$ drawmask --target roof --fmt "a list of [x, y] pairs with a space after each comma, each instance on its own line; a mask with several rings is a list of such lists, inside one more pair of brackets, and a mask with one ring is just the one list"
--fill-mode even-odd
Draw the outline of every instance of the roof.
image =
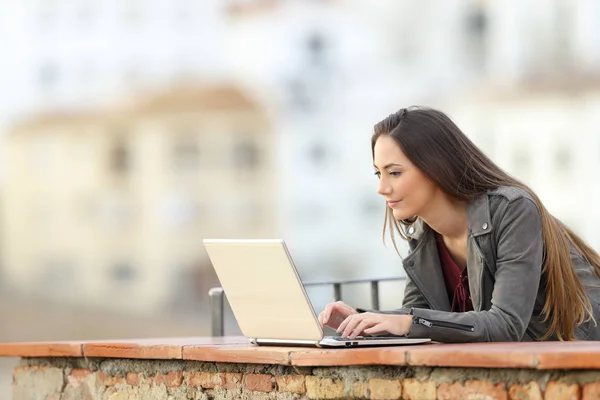
[[126, 123], [136, 118], [181, 112], [191, 113], [232, 112], [248, 112], [263, 116], [262, 106], [248, 95], [241, 89], [233, 85], [209, 85], [200, 87], [176, 89], [147, 96], [144, 100], [139, 97], [126, 105], [120, 104], [109, 108], [90, 110], [59, 110], [46, 112], [30, 116], [14, 124], [11, 130], [13, 132], [20, 132], [39, 129], [50, 126], [72, 126], [81, 124], [100, 123], [115, 124]]

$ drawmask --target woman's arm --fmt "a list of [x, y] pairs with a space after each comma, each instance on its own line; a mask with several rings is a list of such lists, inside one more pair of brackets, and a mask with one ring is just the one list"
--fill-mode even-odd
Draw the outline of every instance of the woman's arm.
[[[498, 239], [496, 267], [490, 310], [459, 313], [433, 310], [429, 309], [423, 297], [413, 283], [407, 280], [407, 296], [402, 309], [389, 312], [395, 314], [407, 314], [408, 307], [412, 316], [412, 325], [407, 333], [409, 337], [428, 337], [435, 341], [450, 342], [520, 341], [524, 335], [532, 314], [540, 280], [543, 258], [543, 244], [540, 215], [534, 201], [520, 197], [507, 205], [496, 225]], [[374, 319], [369, 315], [354, 316], [352, 323], [343, 325], [348, 331], [362, 323], [363, 330], [370, 327], [362, 321], [368, 319], [376, 321], [381, 327], [384, 322], [379, 318]], [[407, 316], [400, 319], [390, 317], [390, 321], [402, 321], [403, 327]]]

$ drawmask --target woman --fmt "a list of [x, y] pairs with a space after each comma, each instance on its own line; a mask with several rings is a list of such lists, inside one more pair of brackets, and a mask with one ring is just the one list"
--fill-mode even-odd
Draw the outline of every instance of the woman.
[[385, 312], [366, 312], [339, 302], [329, 304], [319, 316], [320, 323], [335, 329], [345, 337], [354, 338], [359, 335], [406, 335], [410, 337], [426, 337], [443, 342], [559, 340], [600, 340], [600, 256], [573, 232], [550, 214], [532, 190], [500, 169], [477, 148], [444, 113], [433, 109], [411, 108], [394, 113], [376, 125], [371, 143], [375, 174], [379, 179], [378, 191], [387, 201], [384, 236], [388, 228], [395, 247], [394, 232], [408, 240], [410, 252], [403, 262], [407, 278], [402, 309]]

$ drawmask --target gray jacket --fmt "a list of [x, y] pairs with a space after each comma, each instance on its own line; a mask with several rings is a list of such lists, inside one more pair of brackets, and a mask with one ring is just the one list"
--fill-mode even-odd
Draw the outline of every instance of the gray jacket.
[[[541, 273], [543, 253], [543, 242], [541, 228], [541, 217], [534, 201], [525, 191], [512, 187], [500, 187], [467, 204], [468, 227], [467, 264], [470, 293], [474, 311], [460, 313], [452, 312], [439, 259], [433, 230], [420, 220], [407, 229], [409, 240], [410, 254], [403, 260], [407, 281], [402, 309], [393, 312], [414, 314], [410, 337], [429, 337], [436, 341], [446, 342], [527, 341], [540, 339], [547, 331], [547, 324], [542, 322], [541, 312], [545, 299], [545, 283]], [[572, 250], [571, 256], [578, 275], [592, 303], [594, 317], [600, 324], [600, 280], [594, 275], [590, 266], [578, 253]], [[576, 328], [576, 340], [600, 340], [600, 327], [591, 320]]]

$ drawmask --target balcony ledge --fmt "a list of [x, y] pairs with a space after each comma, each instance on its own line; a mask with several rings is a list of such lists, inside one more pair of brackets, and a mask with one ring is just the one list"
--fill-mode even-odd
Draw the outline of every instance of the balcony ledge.
[[[575, 399], [600, 398], [600, 342], [486, 343], [458, 344], [436, 344], [348, 349], [326, 349], [299, 347], [263, 347], [252, 345], [245, 337], [182, 338], [23, 343], [0, 343], [0, 356], [21, 358], [21, 365], [15, 368], [13, 390], [14, 396], [37, 396], [64, 395], [66, 390], [86, 390], [94, 398], [102, 398], [103, 393], [129, 393], [130, 398], [145, 398], [149, 390], [165, 390], [165, 396], [176, 396], [178, 390], [210, 391], [209, 398], [245, 397], [252, 398], [252, 394], [272, 392], [269, 398], [286, 398], [287, 394], [300, 398], [464, 398], [475, 394], [503, 398], [554, 398], [557, 392], [571, 393]], [[289, 391], [288, 379], [296, 380], [298, 392]], [[529, 397], [514, 397], [527, 391]], [[60, 381], [53, 386], [47, 379]]]

